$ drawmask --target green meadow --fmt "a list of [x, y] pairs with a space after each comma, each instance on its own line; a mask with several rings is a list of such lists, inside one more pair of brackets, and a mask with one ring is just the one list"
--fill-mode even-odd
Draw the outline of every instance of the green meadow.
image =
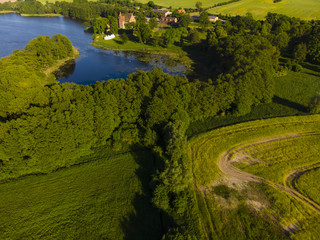
[[152, 156], [146, 152], [136, 152], [123, 154], [59, 170], [46, 175], [28, 176], [18, 180], [0, 184], [0, 239], [116, 239], [156, 239], [160, 237], [159, 218], [158, 213], [151, 205], [149, 199], [148, 185]]
[[296, 17], [307, 20], [317, 19], [318, 21], [320, 18], [320, 1], [316, 0], [283, 0], [277, 3], [273, 3], [273, 0], [241, 0], [241, 1], [218, 7], [210, 9], [209, 12], [215, 14], [226, 14], [234, 16], [237, 15], [244, 15], [249, 12], [257, 19], [264, 19], [264, 18], [268, 12], [283, 14], [287, 15], [291, 17]]

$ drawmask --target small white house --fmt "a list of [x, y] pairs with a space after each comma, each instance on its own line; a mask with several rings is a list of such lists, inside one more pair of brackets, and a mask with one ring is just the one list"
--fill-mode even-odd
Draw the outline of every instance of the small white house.
[[115, 38], [115, 35], [113, 34], [109, 35], [108, 35], [104, 37], [104, 40], [109, 40]]

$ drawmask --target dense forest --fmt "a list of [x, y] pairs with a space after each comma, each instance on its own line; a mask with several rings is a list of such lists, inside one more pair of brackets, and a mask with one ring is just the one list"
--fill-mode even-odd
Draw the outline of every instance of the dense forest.
[[[159, 67], [148, 72], [140, 71], [129, 75], [127, 79], [111, 79], [88, 86], [69, 83], [60, 84], [52, 74], [48, 76], [43, 72], [59, 60], [72, 56], [72, 44], [66, 37], [57, 34], [52, 37], [41, 36], [33, 40], [22, 50], [17, 50], [11, 55], [0, 60], [0, 180], [5, 181], [27, 175], [47, 173], [80, 163], [81, 157], [89, 155], [102, 147], [114, 153], [136, 148], [145, 148], [152, 152], [156, 162], [151, 186], [153, 193], [152, 204], [166, 214], [163, 239], [201, 239], [203, 235], [196, 210], [195, 195], [192, 189], [192, 175], [190, 157], [188, 152], [186, 132], [190, 123], [212, 117], [229, 115], [242, 116], [250, 112], [252, 107], [272, 101], [275, 89], [274, 76], [285, 74], [288, 70], [301, 71], [303, 61], [320, 64], [320, 21], [309, 22], [270, 13], [264, 21], [255, 21], [250, 15], [243, 17], [224, 17], [228, 20], [224, 25], [218, 22], [209, 26], [206, 19], [202, 20], [202, 29], [188, 31], [188, 22], [184, 17], [180, 17], [178, 26], [171, 28], [162, 36], [151, 35], [145, 40], [137, 39], [147, 44], [161, 43], [163, 46], [175, 44], [184, 48], [195, 58], [194, 73], [187, 77], [171, 76], [162, 72]], [[49, 3], [43, 5], [35, 1], [0, 4], [0, 9], [10, 9], [25, 13], [60, 13], [66, 16], [86, 20], [91, 20], [98, 17], [117, 17], [122, 6], [132, 6], [127, 2], [79, 2], [69, 3], [63, 2]], [[257, 218], [256, 226], [251, 226], [257, 239], [270, 238], [279, 239], [284, 236], [276, 228]], [[136, 31], [128, 30], [128, 35], [136, 36], [137, 31], [144, 23], [137, 22]], [[206, 40], [196, 39], [197, 31], [206, 34]], [[244, 237], [246, 233], [240, 230], [234, 234]], [[271, 232], [259, 231], [259, 228], [269, 228]], [[229, 228], [225, 228], [225, 235]]]

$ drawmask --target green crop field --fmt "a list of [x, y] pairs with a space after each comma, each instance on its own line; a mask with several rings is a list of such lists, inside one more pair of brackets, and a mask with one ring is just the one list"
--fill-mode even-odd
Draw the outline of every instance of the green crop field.
[[[171, 6], [171, 7], [176, 8], [195, 8], [195, 4], [199, 1], [198, 0], [186, 0], [188, 1], [180, 0], [175, 1], [165, 0], [154, 0], [154, 3], [167, 8]], [[205, 1], [200, 1], [202, 3], [202, 7], [209, 7], [214, 5], [215, 4], [223, 2], [226, 2], [226, 0], [203, 0]], [[139, 0], [139, 2], [143, 3], [147, 3], [150, 1], [148, 0]]]
[[241, 0], [241, 1], [219, 7], [215, 8], [209, 10], [210, 13], [217, 14], [221, 14], [240, 15], [244, 15], [249, 12], [253, 14], [256, 19], [263, 19], [268, 12], [278, 13], [287, 15], [291, 17], [296, 17], [307, 20], [315, 19], [320, 20], [320, 1], [316, 0], [283, 0], [277, 3], [273, 3], [273, 0]]
[[[160, 235], [158, 214], [151, 206], [148, 193], [144, 185], [149, 183], [148, 163], [150, 166], [150, 155], [145, 152], [139, 152], [137, 156], [128, 153], [60, 170], [47, 175], [29, 176], [18, 180], [0, 184], [0, 239], [123, 239], [157, 239]], [[143, 167], [137, 163], [137, 157], [146, 163]]]

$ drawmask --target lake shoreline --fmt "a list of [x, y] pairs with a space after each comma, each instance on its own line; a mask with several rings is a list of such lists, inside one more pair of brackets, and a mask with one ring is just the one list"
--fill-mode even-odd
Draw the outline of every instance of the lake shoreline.
[[76, 47], [72, 46], [73, 50], [73, 56], [64, 59], [58, 60], [57, 60], [55, 64], [44, 71], [44, 73], [48, 76], [56, 71], [57, 71], [63, 66], [69, 62], [71, 60], [73, 60], [79, 57], [80, 57], [79, 51]]
[[20, 13], [19, 15], [23, 17], [59, 17], [64, 15], [51, 13], [45, 14], [24, 14]]
[[182, 64], [186, 67], [188, 72], [190, 70], [193, 62], [187, 55], [188, 54], [180, 49], [171, 49], [159, 47], [155, 47], [148, 45], [137, 43], [130, 41], [124, 44], [121, 43], [122, 40], [118, 37], [114, 39], [108, 40], [103, 40], [103, 35], [99, 35], [99, 37], [91, 41], [91, 46], [102, 49], [115, 51], [130, 52], [134, 52], [144, 54], [152, 54], [164, 56], [169, 57], [169, 58]]
[[0, 11], [0, 15], [5, 14], [17, 13], [14, 11]]

